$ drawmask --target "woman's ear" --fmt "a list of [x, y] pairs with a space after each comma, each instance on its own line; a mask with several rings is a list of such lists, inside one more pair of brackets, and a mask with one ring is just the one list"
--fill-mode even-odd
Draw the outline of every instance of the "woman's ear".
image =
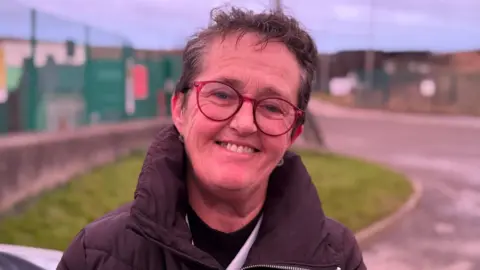
[[303, 125], [299, 125], [301, 126], [296, 127], [292, 135], [291, 139], [291, 143], [292, 145], [301, 134], [302, 134], [303, 130]]
[[172, 120], [175, 126], [181, 135], [182, 133], [183, 135], [183, 129], [184, 119], [183, 115], [184, 107], [183, 108], [185, 95], [182, 93], [174, 93], [176, 94], [172, 95], [171, 102], [171, 108]]

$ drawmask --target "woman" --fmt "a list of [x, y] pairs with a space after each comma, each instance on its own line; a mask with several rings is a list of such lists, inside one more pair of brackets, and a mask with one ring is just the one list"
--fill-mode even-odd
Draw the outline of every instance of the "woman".
[[219, 10], [213, 13], [213, 24], [199, 32], [187, 43], [184, 53], [183, 73], [172, 101], [172, 119], [174, 125], [161, 131], [148, 151], [139, 179], [134, 201], [88, 225], [80, 232], [65, 253], [57, 269], [337, 269], [366, 269], [353, 234], [340, 224], [325, 217], [315, 188], [300, 158], [287, 150], [301, 133], [304, 113], [310, 94], [317, 54], [317, 50], [310, 36], [300, 28], [296, 20], [281, 13], [256, 13], [233, 8], [228, 11]]

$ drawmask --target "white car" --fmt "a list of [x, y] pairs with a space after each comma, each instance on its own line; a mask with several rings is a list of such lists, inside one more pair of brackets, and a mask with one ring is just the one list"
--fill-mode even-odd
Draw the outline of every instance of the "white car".
[[0, 270], [55, 270], [63, 254], [61, 251], [46, 249], [30, 247], [1, 244], [0, 245]]

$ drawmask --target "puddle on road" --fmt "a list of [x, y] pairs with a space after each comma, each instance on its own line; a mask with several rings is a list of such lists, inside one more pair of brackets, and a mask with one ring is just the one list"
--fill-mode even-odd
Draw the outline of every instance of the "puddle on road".
[[441, 172], [452, 175], [451, 179], [457, 179], [472, 185], [480, 187], [480, 161], [471, 159], [471, 164], [463, 160], [433, 157], [414, 155], [394, 155], [388, 159], [393, 163], [400, 166], [404, 166], [412, 168], [432, 170], [432, 171]]
[[[434, 157], [426, 157], [414, 155], [395, 155], [388, 160], [399, 166], [403, 167], [435, 171], [435, 175], [442, 175], [441, 178], [437, 178], [427, 179], [429, 186], [435, 189], [435, 191], [449, 198], [448, 202], [442, 205], [442, 212], [451, 217], [480, 219], [480, 166], [458, 160]], [[472, 189], [471, 186], [479, 188], [477, 189]], [[478, 161], [474, 161], [470, 163], [478, 163]]]

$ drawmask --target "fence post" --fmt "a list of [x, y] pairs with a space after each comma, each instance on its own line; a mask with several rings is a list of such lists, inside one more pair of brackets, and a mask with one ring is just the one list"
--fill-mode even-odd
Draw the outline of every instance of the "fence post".
[[31, 29], [31, 37], [30, 41], [31, 45], [31, 64], [27, 68], [27, 74], [30, 74], [29, 78], [29, 82], [27, 94], [27, 109], [26, 130], [31, 131], [35, 131], [37, 127], [36, 122], [37, 109], [39, 100], [38, 89], [38, 72], [37, 68], [35, 64], [37, 45], [37, 12], [35, 9], [31, 9], [30, 15]]
[[83, 93], [84, 105], [85, 103], [84, 112], [84, 117], [83, 121], [86, 126], [92, 124], [91, 114], [92, 110], [92, 99], [91, 95], [92, 89], [91, 78], [92, 80], [91, 71], [91, 58], [90, 35], [90, 28], [87, 24], [84, 29], [85, 41], [84, 47], [85, 53], [84, 72]]
[[128, 43], [124, 43], [122, 47], [122, 56], [121, 60], [122, 70], [122, 76], [124, 79], [122, 83], [124, 92], [122, 103], [124, 104], [124, 108], [122, 112], [122, 121], [124, 121], [134, 117], [135, 115], [135, 102], [133, 90], [133, 74], [131, 74], [131, 69], [135, 62], [135, 54], [133, 49]]
[[163, 58], [163, 64], [162, 68], [164, 73], [164, 83], [163, 88], [167, 114], [167, 116], [171, 116], [171, 99], [174, 93], [175, 87], [175, 83], [173, 78], [174, 74], [173, 68], [173, 63], [172, 63], [174, 58], [170, 55], [168, 55]]

